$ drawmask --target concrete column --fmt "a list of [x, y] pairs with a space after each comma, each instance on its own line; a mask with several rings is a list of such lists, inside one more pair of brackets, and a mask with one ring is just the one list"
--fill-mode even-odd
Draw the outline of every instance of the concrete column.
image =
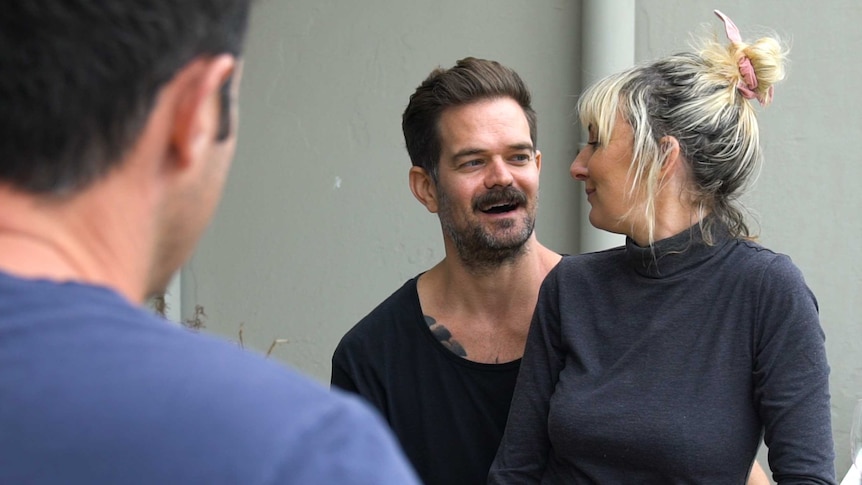
[[[584, 0], [582, 11], [582, 27], [583, 27], [581, 84], [584, 89], [604, 76], [623, 70], [633, 65], [635, 58], [635, 0]], [[624, 236], [614, 234], [594, 228], [590, 223], [588, 217], [590, 206], [582, 190], [581, 195], [580, 241], [579, 250], [583, 252], [597, 251], [624, 244]], [[587, 141], [582, 139], [581, 147]]]
[[165, 301], [167, 305], [167, 309], [165, 315], [168, 320], [179, 323], [182, 319], [182, 289], [181, 278], [182, 270], [178, 270], [172, 279], [165, 293]]

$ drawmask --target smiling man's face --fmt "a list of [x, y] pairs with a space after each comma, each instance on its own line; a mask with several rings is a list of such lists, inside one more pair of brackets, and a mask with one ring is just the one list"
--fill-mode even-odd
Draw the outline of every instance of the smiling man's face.
[[438, 126], [441, 142], [441, 152], [437, 185], [438, 214], [445, 234], [456, 248], [460, 257], [467, 265], [478, 266], [498, 265], [519, 255], [533, 234], [538, 198], [538, 186], [541, 155], [532, 144], [527, 119], [517, 102], [509, 98], [497, 98], [448, 109], [442, 113]]

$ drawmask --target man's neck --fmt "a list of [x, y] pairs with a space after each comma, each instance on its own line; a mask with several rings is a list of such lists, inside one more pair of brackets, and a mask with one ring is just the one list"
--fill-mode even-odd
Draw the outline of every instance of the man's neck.
[[446, 300], [451, 304], [460, 305], [464, 310], [486, 313], [495, 311], [504, 312], [508, 306], [518, 306], [520, 297], [537, 292], [539, 284], [560, 259], [559, 255], [541, 245], [534, 236], [526, 243], [524, 252], [514, 259], [505, 262], [492, 269], [486, 268], [482, 271], [478, 272], [463, 264], [457, 256], [448, 255], [433, 271], [439, 271], [438, 278], [443, 284], [441, 289]]
[[465, 350], [467, 359], [484, 363], [507, 362], [521, 357], [533, 310], [536, 304], [539, 286], [547, 274], [559, 261], [561, 256], [539, 244], [533, 235], [521, 256], [490, 271], [477, 273], [464, 266], [459, 259], [450, 255], [419, 278], [418, 291], [423, 312], [429, 324], [437, 328], [442, 327], [452, 335], [450, 344], [455, 342]]
[[[23, 278], [72, 281], [109, 287], [120, 293], [132, 302], [141, 303], [145, 292], [141, 283], [146, 281], [146, 258], [129, 256], [136, 248], [119, 242], [128, 239], [136, 224], [134, 212], [110, 202], [123, 199], [110, 196], [110, 188], [89, 190], [84, 194], [66, 197], [61, 202], [52, 197], [25, 193], [0, 186], [0, 205], [4, 208], [0, 218], [0, 270]], [[146, 244], [140, 240], [137, 245]]]

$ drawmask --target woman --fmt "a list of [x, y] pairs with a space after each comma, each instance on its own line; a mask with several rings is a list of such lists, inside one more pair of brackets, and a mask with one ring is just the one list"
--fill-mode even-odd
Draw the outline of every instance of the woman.
[[572, 177], [583, 182], [591, 205], [590, 222], [596, 227], [627, 236], [625, 247], [565, 258], [547, 277], [541, 290], [504, 437], [488, 483], [656, 483], [745, 483], [762, 436], [769, 447], [769, 464], [778, 483], [835, 483], [828, 383], [829, 372], [815, 298], [789, 258], [754, 243], [738, 200], [762, 159], [753, 103], [770, 104], [774, 84], [784, 77], [784, 54], [777, 40], [766, 37], [746, 45], [731, 21], [716, 11], [725, 22], [730, 45], [707, 40], [698, 52], [675, 55], [607, 77], [589, 89], [578, 102], [582, 125], [589, 128], [589, 143], [572, 164]]

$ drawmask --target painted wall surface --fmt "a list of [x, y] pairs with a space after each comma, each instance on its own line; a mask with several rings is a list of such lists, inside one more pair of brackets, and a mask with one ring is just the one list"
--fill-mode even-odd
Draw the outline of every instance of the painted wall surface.
[[637, 58], [641, 60], [661, 56], [686, 47], [690, 31], [696, 31], [705, 23], [709, 27], [698, 32], [724, 34], [719, 21], [711, 12], [716, 8], [733, 18], [744, 38], [773, 30], [791, 46], [787, 79], [777, 86], [773, 104], [760, 112], [761, 137], [766, 159], [760, 178], [745, 202], [760, 222], [761, 242], [767, 247], [792, 256], [818, 300], [832, 374], [830, 379], [837, 472], [842, 477], [850, 466], [849, 433], [853, 405], [862, 395], [862, 219], [862, 191], [858, 190], [862, 174], [859, 149], [850, 143], [862, 139], [862, 94], [857, 86], [862, 74], [862, 4], [857, 0], [834, 0], [814, 3], [803, 0], [762, 1], [694, 0], [638, 0], [637, 27]]
[[[532, 89], [539, 118], [539, 147], [543, 153], [538, 238], [560, 252], [578, 252], [578, 186], [567, 175], [578, 141], [573, 108], [579, 87], [580, 1], [570, 0], [368, 0], [361, 2], [326, 0], [264, 0], [258, 4], [248, 45], [242, 93], [240, 141], [236, 161], [218, 215], [183, 275], [183, 315], [190, 318], [196, 305], [204, 307], [206, 328], [236, 341], [241, 324], [245, 345], [264, 352], [275, 338], [290, 340], [274, 349], [271, 357], [288, 363], [324, 382], [328, 382], [331, 352], [344, 332], [409, 278], [435, 264], [443, 255], [438, 220], [413, 199], [407, 185], [409, 163], [400, 129], [400, 116], [412, 91], [436, 65], [449, 66], [466, 55], [495, 59], [516, 69]], [[714, 7], [732, 16], [746, 37], [758, 29], [772, 28], [792, 44], [788, 81], [778, 86], [774, 105], [762, 111], [761, 124], [767, 164], [747, 203], [759, 216], [763, 244], [792, 256], [818, 297], [832, 371], [833, 415], [839, 475], [849, 468], [848, 432], [853, 401], [862, 396], [862, 222], [857, 215], [862, 204], [862, 165], [852, 142], [862, 134], [862, 93], [855, 87], [862, 74], [862, 4], [855, 0], [810, 3], [803, 0], [637, 0], [636, 57], [643, 60], [685, 48], [691, 30], [720, 33]]]

